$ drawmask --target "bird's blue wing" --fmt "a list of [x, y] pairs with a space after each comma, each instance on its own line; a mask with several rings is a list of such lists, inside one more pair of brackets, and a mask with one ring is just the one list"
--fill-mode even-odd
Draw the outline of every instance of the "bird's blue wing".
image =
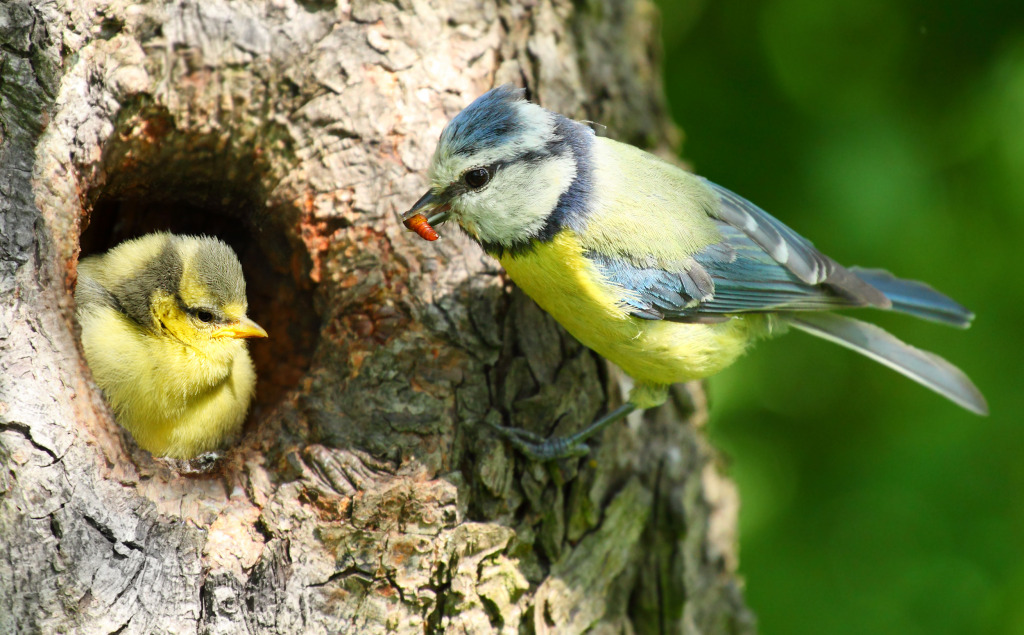
[[718, 196], [719, 206], [710, 213], [713, 217], [741, 231], [774, 260], [788, 269], [800, 279], [809, 284], [817, 284], [825, 280], [836, 268], [836, 263], [816, 249], [813, 244], [777, 219], [749, 201], [722, 187], [702, 177], [698, 177]]
[[880, 308], [890, 308], [891, 304], [885, 294], [849, 270], [816, 249], [811, 242], [754, 204], [730, 191], [705, 179], [701, 179], [718, 197], [718, 206], [710, 211], [710, 215], [722, 224], [737, 230], [787, 271], [809, 286], [825, 285], [838, 294], [846, 296], [857, 306], [868, 305]]
[[966, 327], [973, 318], [969, 310], [923, 283], [896, 278], [884, 270], [845, 268], [816, 250], [811, 243], [759, 208], [723, 188], [708, 184], [718, 197], [718, 205], [707, 212], [719, 231], [720, 239], [696, 253], [674, 271], [647, 265], [651, 258], [585, 253], [608, 283], [622, 287], [621, 303], [637, 318], [703, 323], [728, 319], [732, 314], [778, 312], [792, 326], [852, 349], [894, 369], [973, 412], [987, 415], [988, 409], [982, 394], [961, 371], [941, 358], [908, 345], [874, 325], [824, 311], [846, 307], [869, 306], [891, 309], [953, 326]]
[[662, 319], [682, 321], [715, 321], [730, 313], [823, 310], [864, 304], [836, 292], [826, 285], [808, 284], [769, 255], [749, 237], [736, 228], [722, 224], [723, 241], [696, 254], [686, 271], [667, 271], [663, 269], [635, 265], [626, 260], [590, 252], [586, 254], [609, 283], [625, 288], [623, 302], [635, 316], [647, 319]]
[[609, 282], [625, 289], [623, 302], [635, 316], [647, 319], [664, 319], [682, 321], [716, 321], [729, 314], [749, 312], [810, 311], [870, 305], [889, 309], [890, 302], [883, 293], [817, 250], [812, 244], [794, 231], [750, 202], [719, 186], [706, 182], [719, 199], [717, 208], [709, 212], [723, 238], [695, 254], [683, 271], [670, 271], [595, 252], [585, 254]]

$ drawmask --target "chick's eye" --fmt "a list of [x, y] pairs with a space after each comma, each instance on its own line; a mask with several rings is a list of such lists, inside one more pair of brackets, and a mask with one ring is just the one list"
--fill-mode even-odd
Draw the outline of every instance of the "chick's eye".
[[201, 321], [205, 323], [209, 323], [214, 320], [214, 316], [211, 312], [204, 310], [200, 310], [196, 312], [196, 317]]
[[487, 184], [491, 177], [490, 172], [485, 168], [476, 168], [468, 171], [464, 174], [463, 178], [465, 182], [470, 188], [477, 189], [481, 188]]

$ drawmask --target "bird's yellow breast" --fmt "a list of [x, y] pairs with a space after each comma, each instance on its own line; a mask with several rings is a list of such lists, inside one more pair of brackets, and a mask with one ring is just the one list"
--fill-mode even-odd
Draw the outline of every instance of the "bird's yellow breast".
[[655, 384], [668, 384], [705, 377], [720, 371], [743, 353], [748, 342], [767, 331], [768, 320], [761, 316], [737, 317], [715, 324], [694, 324], [642, 319], [631, 316], [622, 302], [628, 291], [607, 281], [586, 257], [576, 235], [572, 230], [563, 230], [550, 241], [538, 244], [527, 254], [501, 256], [500, 262], [516, 284], [550, 314], [579, 341], [619, 366], [637, 381]]

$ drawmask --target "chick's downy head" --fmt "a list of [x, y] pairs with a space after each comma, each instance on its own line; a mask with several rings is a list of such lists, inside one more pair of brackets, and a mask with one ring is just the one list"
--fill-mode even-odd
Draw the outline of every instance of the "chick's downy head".
[[76, 295], [80, 313], [87, 314], [101, 307], [113, 308], [151, 336], [170, 345], [183, 346], [215, 366], [227, 368], [238, 351], [245, 348], [243, 338], [268, 336], [262, 328], [246, 316], [245, 282], [238, 258], [229, 246], [214, 237], [181, 236], [160, 232], [124, 242], [103, 255], [86, 258], [79, 265], [79, 282]]
[[427, 215], [432, 225], [454, 218], [468, 234], [492, 252], [520, 249], [552, 229], [569, 208], [569, 199], [578, 200], [577, 191], [590, 176], [586, 165], [593, 134], [589, 128], [525, 100], [523, 90], [507, 84], [485, 93], [452, 119], [442, 133], [429, 168], [430, 190], [406, 215], [406, 219], [419, 212]]
[[229, 356], [238, 348], [244, 346], [241, 339], [267, 336], [266, 331], [246, 316], [247, 308], [244, 278], [240, 262], [232, 249], [217, 238], [168, 235], [169, 239], [159, 260], [168, 265], [168, 273], [177, 274], [177, 284], [170, 288], [166, 285], [156, 284], [151, 287], [149, 307], [158, 328], [162, 328], [185, 345], [214, 360]]

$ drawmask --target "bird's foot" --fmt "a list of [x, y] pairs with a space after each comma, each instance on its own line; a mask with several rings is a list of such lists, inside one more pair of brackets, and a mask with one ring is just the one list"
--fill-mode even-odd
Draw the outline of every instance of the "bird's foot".
[[180, 474], [188, 476], [198, 476], [209, 475], [216, 472], [220, 468], [225, 454], [223, 451], [216, 450], [203, 453], [189, 459], [180, 459], [168, 457], [154, 457], [157, 461], [169, 467]]
[[590, 449], [583, 441], [578, 439], [574, 440], [575, 435], [567, 437], [557, 437], [545, 438], [527, 430], [490, 424], [492, 428], [499, 434], [506, 439], [524, 455], [531, 460], [541, 462], [551, 461], [573, 457], [583, 457], [589, 453]]
[[552, 461], [565, 458], [586, 456], [590, 450], [585, 441], [612, 423], [623, 418], [637, 408], [633, 403], [628, 402], [576, 433], [563, 437], [544, 438], [532, 432], [517, 428], [488, 424], [528, 458], [535, 461]]

